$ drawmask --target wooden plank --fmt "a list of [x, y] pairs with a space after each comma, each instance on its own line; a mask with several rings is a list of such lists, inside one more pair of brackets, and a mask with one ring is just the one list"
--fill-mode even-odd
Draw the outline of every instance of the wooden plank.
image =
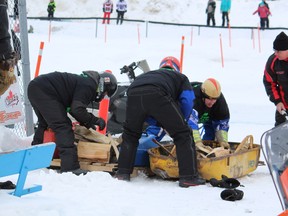
[[80, 165], [81, 169], [83, 169], [91, 171], [101, 171], [110, 172], [114, 172], [116, 167], [117, 167], [117, 164], [114, 164], [114, 167], [111, 163], [110, 166], [102, 165], [97, 165], [93, 164], [81, 163], [80, 161]]
[[81, 158], [89, 159], [98, 162], [104, 162], [109, 163], [110, 158], [111, 144], [107, 144], [90, 142], [79, 141], [78, 146], [77, 144], [78, 152], [78, 157]]

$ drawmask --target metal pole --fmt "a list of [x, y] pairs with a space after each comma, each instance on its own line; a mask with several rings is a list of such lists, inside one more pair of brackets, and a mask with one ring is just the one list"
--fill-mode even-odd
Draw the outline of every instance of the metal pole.
[[96, 25], [95, 36], [97, 39], [98, 26], [98, 19], [96, 18], [95, 22], [96, 20]]
[[26, 5], [26, 0], [19, 0], [19, 6], [18, 4], [19, 10], [19, 19], [20, 29], [21, 35], [20, 33], [21, 45], [22, 67], [23, 79], [24, 101], [25, 114], [26, 130], [26, 135], [29, 136], [33, 134], [34, 132], [33, 112], [32, 107], [27, 95], [27, 88], [30, 81], [31, 80], [30, 75], [30, 71], [29, 50], [28, 35], [27, 26]]
[[144, 21], [146, 22], [146, 39], [148, 36], [148, 21]]

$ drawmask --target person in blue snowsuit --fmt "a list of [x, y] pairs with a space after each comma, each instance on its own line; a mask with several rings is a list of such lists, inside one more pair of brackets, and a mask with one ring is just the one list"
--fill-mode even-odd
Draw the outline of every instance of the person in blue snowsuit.
[[[229, 122], [230, 116], [229, 109], [226, 101], [224, 96], [221, 92], [221, 87], [219, 82], [216, 79], [210, 78], [201, 83], [202, 82], [195, 82], [191, 83], [195, 96], [194, 105], [188, 123], [193, 132], [193, 136], [196, 147], [199, 149], [203, 144], [202, 140], [215, 140], [219, 142], [219, 144], [225, 148], [229, 148], [228, 139]], [[152, 134], [156, 136], [156, 140], [160, 141], [166, 134], [164, 130], [152, 122], [146, 129], [147, 134]], [[201, 139], [199, 124], [202, 124], [204, 133]]]

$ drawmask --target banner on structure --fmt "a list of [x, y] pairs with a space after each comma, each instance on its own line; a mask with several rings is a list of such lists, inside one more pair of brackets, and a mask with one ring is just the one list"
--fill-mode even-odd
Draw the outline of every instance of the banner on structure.
[[22, 98], [20, 92], [20, 88], [18, 80], [17, 82], [13, 84], [8, 88], [4, 94], [0, 96], [0, 125], [7, 125], [14, 124], [23, 120], [24, 119], [24, 115], [22, 103]]

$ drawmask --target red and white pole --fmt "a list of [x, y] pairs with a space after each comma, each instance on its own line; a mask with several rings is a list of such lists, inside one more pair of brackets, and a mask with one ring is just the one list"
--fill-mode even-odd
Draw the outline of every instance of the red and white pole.
[[40, 42], [40, 47], [38, 56], [36, 68], [35, 73], [35, 77], [34, 75], [35, 79], [39, 74], [40, 68], [42, 57], [42, 55], [44, 47], [44, 42]]
[[223, 49], [222, 42], [222, 38], [221, 34], [219, 35], [220, 39], [220, 52], [221, 56], [222, 68], [224, 68], [224, 62]]

